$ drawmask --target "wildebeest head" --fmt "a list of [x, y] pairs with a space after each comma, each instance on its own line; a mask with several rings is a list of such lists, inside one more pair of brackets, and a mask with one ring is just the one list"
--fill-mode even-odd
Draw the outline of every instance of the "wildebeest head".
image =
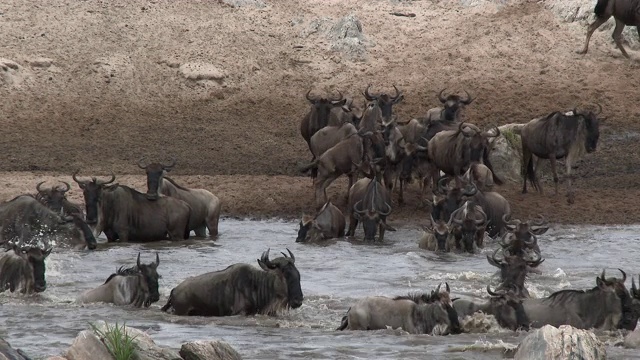
[[159, 301], [159, 286], [158, 281], [161, 276], [157, 273], [157, 268], [159, 264], [159, 256], [156, 251], [156, 261], [149, 264], [142, 264], [140, 261], [140, 252], [138, 255], [137, 260], [136, 267], [138, 271], [144, 278], [148, 288], [149, 292], [149, 298], [144, 304], [145, 307], [149, 307], [151, 303]]
[[453, 225], [452, 232], [455, 234], [456, 238], [459, 238], [467, 252], [474, 252], [474, 244], [481, 247], [483, 244], [484, 234], [487, 224], [487, 216], [480, 206], [471, 201], [467, 200], [461, 207], [452, 213], [450, 221]]
[[311, 229], [313, 225], [313, 217], [308, 215], [303, 215], [301, 221], [300, 219], [298, 234], [296, 240], [296, 242], [302, 242], [306, 241], [308, 233]]
[[522, 299], [515, 295], [512, 291], [504, 290], [494, 292], [490, 289], [490, 285], [487, 285], [487, 293], [491, 296], [489, 302], [491, 310], [500, 326], [514, 330], [522, 329], [528, 332], [529, 328], [530, 322], [522, 304]]
[[338, 92], [338, 96], [333, 98], [315, 97], [310, 96], [312, 90], [309, 90], [305, 96], [311, 106], [310, 111], [310, 126], [317, 130], [327, 126], [330, 114], [332, 108], [337, 107], [341, 107], [345, 105], [347, 101], [339, 90]]
[[498, 289], [512, 289], [517, 297], [525, 298], [530, 297], [524, 284], [528, 273], [528, 268], [534, 268], [540, 265], [544, 260], [539, 253], [535, 253], [536, 257], [531, 260], [526, 260], [519, 256], [504, 256], [501, 260], [496, 256], [500, 248], [497, 248], [491, 256], [487, 255], [487, 259], [490, 264], [500, 269], [501, 283]]
[[392, 209], [383, 194], [383, 187], [377, 176], [370, 181], [363, 199], [356, 202], [353, 206], [354, 217], [363, 223], [363, 227], [365, 240], [374, 241], [378, 226], [381, 221], [385, 222]]
[[53, 211], [60, 214], [63, 214], [63, 204], [66, 200], [66, 192], [70, 190], [70, 184], [66, 182], [62, 182], [66, 187], [57, 186], [49, 188], [42, 188], [43, 181], [36, 185], [37, 194], [36, 199]]
[[138, 167], [145, 170], [147, 178], [147, 198], [151, 200], [156, 200], [159, 195], [159, 189], [162, 179], [166, 172], [168, 172], [174, 167], [176, 163], [176, 159], [172, 157], [171, 163], [166, 165], [164, 164], [153, 162], [155, 163], [145, 164], [145, 159], [143, 156], [137, 163]]
[[112, 172], [110, 179], [106, 181], [98, 180], [94, 177], [90, 180], [80, 180], [76, 177], [80, 170], [77, 170], [72, 176], [73, 179], [83, 191], [86, 209], [86, 224], [96, 224], [98, 220], [98, 203], [102, 195], [102, 191], [106, 185], [115, 181], [115, 176]]
[[[33, 284], [33, 290], [36, 292], [42, 292], [46, 290], [47, 285], [45, 277], [45, 259], [48, 257], [52, 250], [51, 246], [47, 246], [43, 249], [41, 246], [25, 245], [19, 245], [12, 243], [9, 248], [28, 265], [29, 271], [29, 275], [23, 272], [22, 277], [28, 277], [26, 282]], [[16, 289], [11, 289], [9, 290], [13, 291]]]
[[438, 180], [437, 185], [438, 194], [434, 194], [433, 200], [432, 213], [434, 219], [441, 219], [449, 223], [452, 213], [462, 205], [463, 197], [471, 197], [475, 195], [479, 189], [472, 183], [463, 187], [453, 183], [446, 184], [449, 180], [448, 176], [444, 176]]
[[598, 119], [598, 115], [602, 112], [602, 107], [600, 104], [596, 104], [598, 107], [598, 111], [594, 112], [589, 110], [579, 111], [575, 108], [573, 113], [584, 118], [586, 133], [584, 146], [587, 153], [593, 153], [596, 149], [599, 138], [599, 123], [606, 119]]
[[531, 220], [524, 222], [517, 219], [508, 220], [509, 214], [504, 214], [503, 219], [507, 231], [504, 235], [500, 245], [508, 250], [511, 255], [523, 256], [525, 249], [531, 249], [537, 252], [541, 252], [537, 242], [537, 235], [541, 235], [547, 232], [549, 228], [548, 224], [543, 215], [538, 215], [537, 219]]
[[295, 255], [288, 249], [289, 256], [283, 253], [281, 254], [285, 257], [276, 258], [272, 262], [269, 258], [270, 247], [267, 251], [262, 254], [261, 258], [257, 260], [260, 267], [266, 271], [279, 271], [284, 278], [287, 287], [288, 301], [288, 305], [292, 308], [297, 308], [301, 306], [304, 298], [300, 283], [300, 274], [295, 265]]
[[445, 97], [443, 94], [446, 89], [442, 89], [438, 94], [438, 98], [443, 105], [444, 108], [443, 113], [443, 119], [445, 120], [452, 121], [456, 120], [458, 116], [458, 112], [466, 105], [470, 104], [473, 100], [469, 93], [465, 90], [466, 98], [463, 99], [460, 95], [450, 94]]
[[492, 129], [485, 131], [466, 131], [462, 133], [469, 136], [469, 160], [472, 162], [479, 162], [484, 161], [488, 158], [489, 146], [489, 138], [499, 137], [500, 131], [498, 127], [494, 126]]
[[459, 334], [462, 332], [462, 328], [459, 322], [459, 318], [457, 312], [453, 306], [452, 300], [450, 296], [450, 289], [449, 285], [445, 281], [445, 289], [441, 290], [441, 284], [439, 284], [435, 291], [432, 290], [429, 298], [429, 302], [439, 302], [442, 307], [446, 310], [449, 325], [448, 332], [454, 334]]
[[[375, 94], [370, 94], [369, 89], [373, 85], [369, 84], [363, 93], [365, 99], [372, 103], [367, 107], [369, 107], [373, 104], [374, 107], [378, 106], [380, 113], [380, 119], [382, 122], [382, 124], [387, 124], [391, 123], [392, 119], [392, 106], [402, 101], [404, 97], [401, 91], [394, 85], [393, 86], [395, 90], [395, 95], [391, 96], [385, 93]], [[370, 112], [373, 109], [369, 109]]]
[[430, 217], [431, 222], [430, 226], [426, 226], [425, 230], [433, 234], [435, 238], [436, 242], [436, 247], [437, 245], [436, 251], [446, 251], [446, 242], [449, 237], [450, 233], [450, 225], [446, 222], [440, 219], [436, 220], [433, 219], [433, 216]]
[[622, 279], [614, 278], [615, 277], [607, 278], [605, 276], [605, 272], [604, 268], [601, 275], [600, 278], [605, 286], [613, 289], [618, 297], [621, 301], [622, 309], [623, 313], [618, 328], [623, 329], [634, 330], [640, 315], [636, 309], [632, 295], [637, 293], [637, 288], [634, 292], [635, 284], [632, 277], [632, 292], [630, 293], [624, 284], [627, 278], [626, 274], [623, 270], [618, 269], [622, 275]]

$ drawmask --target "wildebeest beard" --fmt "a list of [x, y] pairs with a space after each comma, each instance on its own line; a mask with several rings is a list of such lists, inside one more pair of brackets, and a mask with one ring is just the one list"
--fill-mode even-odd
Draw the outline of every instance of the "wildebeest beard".
[[39, 247], [27, 246], [18, 246], [12, 243], [10, 248], [4, 256], [0, 258], [0, 292], [7, 290], [14, 292], [22, 284], [22, 293], [30, 293], [31, 291], [40, 292], [45, 291], [47, 286], [45, 278], [45, 258], [51, 253], [51, 247], [47, 250], [43, 250]]

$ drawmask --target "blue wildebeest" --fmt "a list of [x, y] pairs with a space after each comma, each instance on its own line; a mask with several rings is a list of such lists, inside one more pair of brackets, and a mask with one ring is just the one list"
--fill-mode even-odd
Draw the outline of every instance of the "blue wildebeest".
[[253, 315], [257, 314], [274, 315], [282, 310], [301, 307], [303, 300], [303, 295], [300, 284], [300, 275], [295, 265], [295, 256], [287, 249], [290, 254], [273, 260], [269, 260], [269, 248], [257, 262], [264, 271], [258, 269], [248, 264], [234, 264], [223, 270], [208, 273], [186, 279], [172, 290], [167, 304], [161, 309], [165, 312], [172, 308], [174, 315], [211, 316]]
[[538, 215], [538, 219], [529, 220], [524, 222], [517, 219], [508, 219], [509, 214], [504, 214], [503, 219], [506, 231], [499, 244], [507, 251], [509, 255], [524, 257], [527, 251], [530, 250], [539, 253], [541, 252], [537, 240], [537, 235], [541, 235], [547, 232], [549, 228], [548, 224], [543, 215]]
[[52, 250], [51, 246], [46, 243], [23, 243], [9, 242], [8, 249], [0, 258], [0, 293], [8, 290], [11, 292], [18, 290], [22, 293], [27, 294], [45, 291], [47, 286], [45, 276], [45, 260]]
[[335, 126], [326, 126], [315, 133], [310, 140], [310, 146], [312, 153], [316, 159], [318, 158], [328, 150], [336, 145], [341, 141], [357, 132], [356, 127], [351, 123], [345, 123]]
[[487, 285], [487, 292], [490, 296], [487, 302], [481, 304], [465, 299], [453, 299], [453, 305], [461, 319], [480, 311], [488, 315], [493, 315], [500, 326], [514, 331], [520, 329], [529, 330], [529, 320], [523, 306], [523, 300], [519, 298], [509, 291], [499, 291], [495, 292], [491, 290], [489, 285]]
[[347, 236], [353, 236], [359, 221], [362, 221], [365, 241], [375, 241], [375, 235], [379, 230], [379, 241], [383, 242], [385, 230], [396, 231], [386, 224], [386, 218], [392, 212], [390, 194], [381, 183], [377, 174], [374, 179], [366, 178], [360, 179], [350, 188], [349, 193], [348, 206], [349, 210], [350, 220]]
[[502, 259], [496, 257], [500, 248], [497, 248], [491, 256], [487, 255], [487, 259], [490, 264], [500, 269], [501, 284], [495, 289], [499, 291], [501, 290], [510, 291], [518, 298], [529, 298], [530, 296], [528, 291], [525, 286], [525, 281], [528, 273], [533, 269], [540, 265], [544, 260], [540, 254], [535, 251], [535, 258], [526, 261], [523, 257], [514, 255], [504, 255]]
[[370, 83], [362, 94], [369, 103], [368, 103], [363, 111], [362, 118], [359, 125], [359, 130], [369, 131], [374, 132], [378, 130], [381, 125], [385, 124], [389, 124], [393, 121], [392, 114], [393, 105], [397, 104], [405, 98], [402, 93], [394, 84], [395, 95], [391, 96], [385, 93], [375, 94], [370, 93], [369, 90], [372, 85]]
[[[579, 111], [575, 109], [569, 113], [554, 112], [544, 117], [537, 118], [530, 121], [522, 127], [521, 132], [522, 148], [523, 152], [522, 163], [524, 177], [522, 193], [527, 193], [527, 179], [535, 189], [542, 193], [543, 191], [536, 174], [542, 160], [546, 159], [550, 161], [555, 187], [555, 194], [558, 195], [558, 185], [559, 179], [557, 174], [556, 163], [557, 159], [565, 159], [568, 204], [574, 204], [575, 196], [572, 186], [572, 168], [579, 159], [586, 153], [595, 152], [599, 138], [599, 124], [605, 120], [597, 117], [602, 112], [602, 107], [597, 103], [599, 110], [595, 112], [589, 110]], [[532, 154], [538, 158], [534, 167]]]
[[68, 245], [79, 248], [86, 247], [91, 250], [97, 248], [97, 242], [91, 230], [85, 221], [79, 215], [62, 216], [59, 212], [55, 212], [48, 208], [31, 195], [20, 195], [9, 201], [0, 204], [0, 216], [1, 236], [0, 243], [9, 242], [21, 244], [41, 241], [47, 244]]
[[469, 104], [474, 100], [465, 89], [466, 98], [463, 99], [461, 96], [454, 94], [448, 94], [446, 97], [442, 95], [446, 89], [442, 89], [437, 96], [439, 100], [443, 105], [443, 107], [436, 107], [428, 110], [425, 119], [427, 123], [440, 121], [447, 122], [460, 122], [460, 113], [464, 106]]
[[190, 206], [184, 201], [173, 197], [161, 197], [154, 201], [148, 199], [146, 195], [128, 187], [118, 184], [110, 185], [116, 178], [112, 173], [111, 179], [107, 181], [98, 180], [94, 177], [90, 180], [79, 180], [76, 176], [79, 170], [72, 176], [83, 192], [86, 207], [87, 223], [95, 226], [94, 232], [97, 236], [103, 231], [108, 240], [125, 242], [132, 241], [143, 242], [163, 240], [168, 236], [170, 240], [177, 240], [188, 239], [189, 233]]
[[[636, 286], [636, 285], [634, 280], [632, 276], [632, 286], [630, 294], [632, 297], [631, 310], [632, 310], [631, 314], [634, 315], [631, 317], [636, 319], [634, 325], [637, 325], [637, 321], [640, 316], [640, 291]], [[640, 278], [639, 276], [639, 280], [640, 282]], [[633, 318], [632, 321], [630, 322], [633, 322]]]
[[158, 281], [161, 276], [157, 273], [157, 268], [159, 264], [159, 256], [156, 252], [156, 261], [149, 264], [142, 264], [140, 261], [140, 252], [137, 258], [137, 262], [135, 266], [128, 268], [120, 267], [116, 272], [108, 277], [105, 283], [94, 289], [86, 291], [77, 298], [76, 302], [81, 303], [88, 303], [99, 302], [112, 303], [119, 306], [128, 305], [132, 305], [136, 307], [148, 307], [153, 303], [159, 301]]
[[316, 242], [329, 239], [343, 237], [345, 233], [345, 218], [342, 212], [334, 205], [330, 202], [327, 202], [314, 217], [303, 215], [299, 225], [300, 226], [296, 240], [296, 242]]
[[475, 251], [474, 246], [479, 248], [483, 247], [483, 243], [487, 224], [487, 216], [480, 206], [470, 200], [466, 200], [462, 206], [453, 212], [450, 218], [450, 231], [455, 240], [456, 249], [472, 253]]
[[640, 36], [640, 10], [640, 1], [636, 0], [598, 0], [594, 9], [596, 19], [593, 23], [589, 25], [584, 46], [581, 50], [577, 51], [578, 54], [586, 54], [588, 50], [589, 42], [593, 32], [613, 16], [615, 20], [616, 25], [613, 32], [612, 37], [616, 45], [621, 51], [626, 58], [630, 58], [623, 46], [622, 41], [622, 32], [626, 26], [636, 26], [636, 30]]
[[618, 269], [622, 275], [622, 280], [614, 277], [608, 278], [605, 277], [605, 272], [604, 269], [600, 277], [606, 286], [613, 289], [621, 302], [622, 312], [622, 316], [617, 327], [618, 329], [633, 330], [636, 328], [638, 320], [640, 316], [635, 307], [633, 297], [624, 284], [627, 278], [626, 274], [622, 269]]
[[434, 220], [432, 215], [430, 219], [431, 223], [430, 226], [424, 227], [424, 232], [419, 242], [419, 248], [433, 251], [450, 252], [455, 246], [454, 242], [455, 240], [451, 234], [450, 230], [452, 225], [442, 220]]
[[138, 160], [138, 166], [146, 171], [147, 181], [147, 197], [151, 200], [157, 200], [160, 194], [181, 200], [187, 203], [190, 207], [189, 231], [193, 230], [197, 236], [202, 237], [206, 236], [206, 231], [208, 228], [210, 236], [217, 236], [219, 231], [218, 227], [221, 208], [221, 203], [218, 197], [213, 194], [209, 191], [204, 189], [189, 189], [179, 185], [172, 179], [166, 176], [166, 172], [170, 171], [176, 163], [175, 158], [170, 165], [164, 165], [159, 163], [143, 164], [144, 158]]
[[70, 184], [66, 182], [61, 182], [65, 185], [65, 189], [59, 186], [48, 188], [43, 188], [41, 187], [44, 182], [44, 180], [36, 185], [37, 194], [35, 196], [36, 199], [53, 211], [58, 213], [63, 216], [68, 216], [75, 215], [84, 218], [83, 210], [80, 205], [72, 203], [66, 198], [66, 194], [71, 188]]
[[563, 325], [569, 325], [581, 329], [617, 330], [623, 315], [622, 303], [613, 286], [608, 285], [601, 277], [596, 277], [596, 287], [588, 290], [560, 290], [545, 298], [537, 299], [523, 299], [523, 306], [533, 328], [539, 328], [547, 324], [556, 327]]
[[437, 296], [426, 298], [422, 296], [402, 296], [394, 299], [382, 296], [374, 296], [361, 299], [348, 309], [347, 315], [342, 318], [341, 325], [335, 330], [372, 330], [385, 329], [389, 327], [396, 329], [400, 328], [412, 334], [422, 334], [443, 335], [461, 333], [458, 315], [452, 305], [449, 292], [439, 292]]

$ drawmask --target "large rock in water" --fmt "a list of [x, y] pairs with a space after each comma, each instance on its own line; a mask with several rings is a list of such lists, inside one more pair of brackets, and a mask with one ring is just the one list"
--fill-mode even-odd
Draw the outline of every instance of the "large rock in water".
[[16, 349], [12, 348], [10, 344], [4, 340], [5, 339], [0, 338], [0, 360], [30, 360], [30, 358], [21, 351]]
[[239, 353], [227, 343], [222, 341], [196, 341], [183, 344], [179, 353], [184, 360], [240, 360], [242, 359]]
[[546, 324], [545, 326], [537, 330], [526, 336], [519, 346], [514, 357], [515, 360], [559, 360], [570, 359], [593, 360], [606, 359], [606, 350], [604, 344], [590, 331], [578, 329], [568, 325], [563, 325], [558, 328]]

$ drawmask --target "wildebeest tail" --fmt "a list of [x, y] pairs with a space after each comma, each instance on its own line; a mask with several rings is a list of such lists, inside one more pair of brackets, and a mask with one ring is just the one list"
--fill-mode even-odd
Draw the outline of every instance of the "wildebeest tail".
[[316, 169], [318, 166], [318, 159], [316, 159], [314, 160], [308, 164], [299, 167], [299, 171], [302, 173], [305, 173], [311, 169]]
[[598, 0], [596, 5], [594, 9], [594, 14], [595, 12], [596, 17], [603, 17], [603, 16], [605, 13], [609, 0]]
[[533, 157], [531, 156], [526, 164], [524, 164], [524, 177], [528, 180], [531, 185], [535, 190], [539, 190], [535, 181], [535, 174], [533, 166]]
[[343, 316], [342, 320], [341, 321], [341, 325], [335, 330], [338, 331], [342, 331], [346, 329], [348, 325], [348, 314], [351, 308], [349, 308], [348, 312], [347, 310], [347, 315]]
[[486, 150], [483, 155], [483, 162], [485, 166], [491, 170], [492, 175], [494, 184], [499, 185], [503, 185], [504, 183], [496, 174], [494, 169], [489, 158], [489, 154]]
[[166, 312], [167, 312], [167, 310], [173, 306], [172, 302], [173, 296], [173, 291], [175, 290], [171, 290], [169, 298], [167, 302], [161, 309], [161, 311]]

